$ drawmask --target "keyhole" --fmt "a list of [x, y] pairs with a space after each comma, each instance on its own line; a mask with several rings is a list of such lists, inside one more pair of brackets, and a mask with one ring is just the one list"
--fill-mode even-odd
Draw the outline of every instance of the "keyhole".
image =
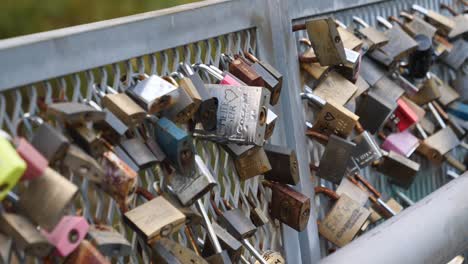
[[260, 125], [261, 125], [265, 124], [266, 120], [266, 111], [265, 107], [262, 107], [260, 111], [259, 118]]
[[341, 42], [341, 38], [338, 36], [337, 35], [334, 39], [335, 43], [337, 43]]
[[77, 242], [79, 238], [79, 234], [77, 230], [76, 229], [72, 229], [74, 230], [71, 230], [68, 236], [68, 239], [70, 243], [75, 243]]

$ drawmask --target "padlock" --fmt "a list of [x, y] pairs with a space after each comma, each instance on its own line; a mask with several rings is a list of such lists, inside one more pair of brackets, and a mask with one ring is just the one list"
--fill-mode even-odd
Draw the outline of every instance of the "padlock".
[[384, 68], [380, 65], [367, 56], [364, 56], [361, 61], [360, 66], [361, 67], [360, 74], [365, 81], [372, 87], [381, 79], [386, 77], [386, 72]]
[[[346, 107], [351, 102], [355, 102], [361, 95], [365, 93], [369, 90], [370, 86], [364, 79], [360, 74], [357, 79], [355, 84], [358, 89], [345, 106]], [[351, 112], [355, 112], [356, 109], [353, 109], [355, 110]]]
[[353, 150], [356, 145], [355, 143], [339, 137], [332, 135], [329, 137], [327, 137], [322, 134], [315, 132], [308, 132], [307, 135], [323, 141], [328, 141], [324, 152], [320, 160], [319, 166], [317, 169], [316, 176], [325, 179], [334, 183], [339, 184], [341, 180], [345, 175], [346, 169]]
[[78, 248], [65, 259], [64, 264], [79, 264], [83, 263], [102, 264], [110, 264], [110, 263], [89, 241], [85, 240], [84, 240], [79, 244]]
[[84, 217], [76, 216], [64, 216], [51, 232], [48, 232], [42, 229], [42, 233], [56, 249], [56, 253], [60, 256], [64, 257], [67, 256], [77, 248], [85, 237], [89, 229], [89, 225]]
[[440, 7], [442, 9], [446, 9], [453, 15], [452, 19], [454, 23], [454, 26], [450, 31], [448, 35], [449, 39], [453, 39], [458, 37], [461, 36], [465, 36], [466, 38], [466, 33], [468, 32], [468, 28], [467, 23], [468, 25], [468, 19], [464, 14], [460, 14], [455, 11], [455, 10], [446, 4], [441, 2]]
[[[197, 112], [194, 117], [196, 122], [200, 122], [205, 130], [212, 130], [216, 128], [218, 102], [217, 98], [211, 96], [208, 90], [199, 75], [193, 71], [192, 67], [188, 64], [184, 63], [180, 63], [179, 70], [183, 72], [187, 79], [188, 80], [182, 80], [179, 82], [187, 82], [187, 87], [191, 87], [193, 86], [200, 96], [201, 102]], [[196, 93], [193, 91], [194, 97], [196, 97]], [[189, 79], [192, 83], [190, 85]]]
[[331, 17], [326, 18], [317, 18], [310, 20], [306, 21], [306, 27], [308, 35], [318, 59], [318, 60], [322, 66], [329, 66], [342, 64], [346, 63], [346, 57], [342, 40], [338, 32], [337, 27], [334, 21]]
[[327, 135], [335, 134], [342, 137], [347, 137], [351, 133], [359, 118], [357, 115], [345, 108], [339, 104], [332, 100], [328, 101], [323, 100], [322, 98], [312, 93], [307, 92], [305, 93], [301, 93], [301, 97], [311, 102], [315, 105], [319, 106], [321, 109], [317, 115], [315, 122], [311, 130]]
[[135, 138], [130, 139], [122, 140], [121, 139], [120, 146], [133, 160], [139, 168], [141, 170], [147, 169], [152, 167], [157, 164], [157, 160], [154, 155], [141, 139]]
[[270, 162], [271, 166], [271, 170], [267, 171], [264, 175], [267, 180], [273, 181], [285, 184], [296, 185], [299, 181], [299, 172], [297, 156], [295, 151], [286, 147], [280, 146], [279, 145], [265, 144], [263, 148], [264, 148], [267, 157]]
[[126, 90], [127, 94], [133, 98], [144, 110], [150, 114], [157, 113], [172, 106], [178, 99], [179, 95], [179, 90], [177, 87], [160, 77], [155, 75], [152, 75], [147, 78], [138, 82], [134, 85], [130, 87]]
[[[36, 178], [42, 176], [45, 170], [48, 166], [48, 160], [23, 137], [18, 137], [13, 139], [13, 143], [19, 156], [26, 162], [26, 169], [21, 177], [21, 180], [31, 180]], [[8, 150], [2, 147], [2, 150], [4, 151]]]
[[404, 23], [400, 21], [395, 17], [392, 16], [388, 19], [397, 22], [410, 36], [414, 37], [419, 34], [422, 34], [430, 38], [430, 39], [434, 38], [437, 30], [436, 28], [421, 18], [415, 15], [410, 14], [406, 12], [400, 12], [400, 16], [406, 19], [406, 22]]
[[[402, 84], [405, 83], [404, 84], [409, 90], [409, 85], [407, 84], [407, 80], [402, 77], [402, 76], [397, 74], [397, 76], [393, 75], [392, 78], [384, 77], [379, 80], [373, 87], [373, 91], [383, 97], [392, 102], [396, 102], [400, 97], [404, 95], [406, 91], [403, 88]], [[410, 86], [413, 87], [415, 86]]]
[[[218, 68], [212, 65], [207, 65], [199, 63], [200, 64], [197, 64], [193, 65], [196, 70], [201, 71], [207, 74], [211, 77], [215, 79], [215, 83], [222, 85], [234, 85], [232, 86], [246, 85], [245, 83], [232, 74], [228, 72], [222, 71]], [[211, 92], [209, 96], [212, 96]]]
[[358, 35], [362, 37], [366, 43], [369, 51], [379, 48], [387, 44], [389, 41], [388, 37], [382, 32], [378, 30], [374, 27], [372, 27], [362, 19], [358, 17], [354, 16], [353, 17], [353, 22], [354, 22], [362, 26], [362, 28], [357, 29]]
[[207, 86], [212, 96], [217, 97], [219, 101], [218, 113], [217, 114], [218, 121], [216, 130], [212, 131], [207, 131], [196, 129], [194, 134], [195, 136], [222, 143], [252, 144], [263, 146], [266, 124], [268, 104], [270, 96], [270, 92], [266, 89], [262, 87], [238, 86], [228, 86], [209, 84]]
[[235, 55], [234, 58], [221, 53], [221, 58], [226, 60], [229, 64], [229, 72], [231, 73], [242, 81], [249, 86], [265, 86], [265, 83], [262, 77], [253, 69], [250, 66], [245, 60], [238, 55]]
[[57, 129], [46, 123], [42, 123], [35, 132], [32, 139], [31, 144], [52, 164], [63, 157], [68, 148], [70, 143], [68, 139], [59, 131]]
[[431, 73], [431, 76], [437, 85], [439, 89], [440, 96], [437, 100], [439, 103], [446, 107], [450, 107], [449, 105], [460, 98], [460, 94], [453, 88], [448, 84], [442, 80], [437, 76], [436, 75]]
[[460, 141], [457, 136], [450, 127], [445, 127], [434, 134], [425, 139], [424, 142], [426, 144], [432, 148], [436, 150], [443, 155], [444, 155], [454, 148], [460, 144]]
[[358, 105], [356, 111], [356, 115], [360, 116], [359, 121], [364, 129], [368, 131], [369, 133], [374, 134], [381, 128], [390, 117], [393, 113], [397, 107], [396, 101], [391, 101], [377, 93], [372, 90], [366, 94], [362, 96], [364, 96]]
[[159, 196], [125, 213], [123, 217], [125, 223], [129, 226], [147, 242], [151, 244], [153, 242], [162, 238], [170, 236], [173, 233], [178, 231], [185, 221], [185, 216], [175, 207], [162, 196]]
[[16, 185], [22, 177], [26, 170], [28, 165], [21, 157], [16, 151], [8, 140], [0, 135], [0, 158], [3, 162], [1, 163], [0, 168], [2, 172], [0, 175], [0, 201], [4, 199], [8, 194]]
[[366, 191], [360, 188], [349, 180], [348, 177], [344, 177], [343, 179], [336, 190], [337, 195], [341, 196], [343, 194], [347, 195], [350, 198], [356, 202], [361, 206], [363, 206], [368, 202], [369, 198], [369, 193]]
[[217, 184], [210, 171], [200, 156], [195, 155], [195, 171], [190, 175], [183, 175], [175, 174], [167, 178], [167, 180], [173, 191], [183, 206], [188, 206], [192, 205], [195, 201], [199, 199], [216, 186]]
[[389, 153], [384, 153], [383, 159], [376, 167], [377, 171], [389, 177], [390, 177], [391, 182], [403, 188], [408, 189], [411, 185], [415, 178], [416, 174], [420, 168], [420, 164], [392, 151], [387, 152]]
[[[385, 203], [397, 214], [400, 213], [403, 209], [403, 208], [395, 199], [391, 198]], [[375, 210], [371, 208], [370, 211], [371, 211], [371, 215], [369, 216], [369, 220], [371, 223], [375, 223], [382, 219], [382, 216]]]
[[104, 255], [110, 257], [122, 257], [131, 255], [132, 251], [132, 246], [126, 238], [122, 234], [118, 232], [110, 226], [94, 225], [90, 227], [88, 232], [88, 236], [91, 243]]
[[382, 143], [381, 148], [387, 151], [392, 151], [401, 155], [407, 157], [411, 156], [414, 151], [420, 146], [419, 139], [415, 137], [412, 133], [407, 130], [402, 132], [397, 133], [393, 133], [389, 135], [384, 138], [384, 142]]
[[105, 112], [96, 109], [86, 104], [75, 102], [66, 102], [62, 103], [54, 103], [47, 106], [47, 114], [51, 116], [64, 123], [73, 125], [80, 124], [88, 122], [96, 122], [101, 121], [105, 119]]
[[[215, 222], [212, 223], [214, 232], [217, 236], [223, 250], [227, 250], [228, 254], [230, 258], [233, 263], [238, 263], [242, 253], [243, 249], [241, 243], [230, 234], [223, 228]], [[206, 257], [214, 255], [215, 249], [214, 251], [213, 245], [210, 239], [206, 239], [205, 244], [204, 242], [202, 254], [205, 258]]]
[[357, 87], [340, 74], [332, 70], [326, 77], [314, 90], [314, 94], [322, 98], [327, 101], [333, 101], [340, 105], [344, 105], [353, 95], [357, 91]]
[[139, 173], [140, 172], [140, 168], [134, 160], [133, 158], [128, 155], [126, 151], [124, 151], [120, 146], [116, 146], [112, 148], [111, 148], [119, 160], [120, 160], [130, 168], [131, 170], [137, 172], [135, 173]]
[[195, 161], [194, 160], [194, 147], [190, 136], [183, 130], [178, 127], [172, 122], [166, 118], [162, 118], [154, 121], [155, 118], [151, 117], [151, 121], [155, 127], [155, 139], [165, 154], [172, 165], [180, 172], [184, 174], [193, 171]]
[[101, 98], [101, 103], [103, 107], [113, 114], [127, 126], [131, 128], [135, 128], [141, 124], [146, 116], [146, 112], [131, 98], [127, 94], [123, 93], [119, 93], [110, 87], [104, 88], [110, 93], [106, 94], [103, 90], [102, 92], [103, 87], [96, 86], [95, 89], [97, 93]]
[[269, 108], [268, 107], [266, 123], [265, 134], [264, 139], [267, 140], [272, 136], [276, 125], [277, 115]]
[[422, 107], [415, 103], [411, 100], [405, 96], [401, 96], [399, 99], [400, 101], [400, 99], [405, 102], [408, 107], [415, 113], [419, 120], [419, 123], [424, 122], [423, 119], [426, 119], [427, 121], [426, 114], [426, 110]]
[[[261, 70], [257, 70], [259, 67], [257, 66], [260, 66], [270, 74], [278, 81], [277, 85], [273, 86], [270, 91], [271, 93], [270, 104], [272, 105], [276, 105], [279, 100], [279, 97], [281, 92], [283, 79], [283, 75], [276, 69], [271, 65], [268, 62], [257, 59], [253, 54], [248, 52], [244, 52], [244, 54], [247, 58], [253, 62], [252, 66], [262, 77], [263, 75]], [[267, 85], [266, 89], [270, 89], [268, 86], [274, 84], [272, 83]], [[264, 78], [264, 79], [267, 83], [267, 79]]]
[[440, 61], [444, 63], [447, 66], [456, 71], [461, 70], [464, 64], [468, 57], [468, 42], [463, 39], [459, 39], [453, 42], [453, 46], [450, 52], [446, 52], [446, 53], [439, 57]]
[[[286, 264], [285, 258], [279, 253], [279, 252], [271, 250], [267, 250], [263, 252], [262, 257], [266, 260], [267, 264]], [[256, 264], [260, 264], [260, 262], [258, 260], [254, 263]]]
[[256, 227], [260, 227], [265, 225], [269, 223], [270, 222], [268, 217], [261, 208], [258, 207], [253, 199], [250, 195], [249, 195], [245, 197], [250, 207], [250, 214], [249, 216], [251, 220]]
[[400, 99], [397, 100], [397, 108], [394, 113], [394, 114], [397, 120], [398, 119], [397, 125], [398, 131], [402, 132], [406, 130], [410, 127], [417, 123], [419, 119], [415, 112], [408, 105], [405, 101], [400, 98]]
[[[27, 186], [21, 186], [18, 193], [21, 198], [18, 203], [18, 207], [21, 213], [28, 217], [31, 221], [47, 230], [52, 230], [60, 220], [67, 206], [73, 202], [74, 198], [78, 191], [78, 187], [58, 173], [49, 167], [47, 168], [42, 176], [28, 182]], [[43, 206], [36, 206], [39, 204]]]
[[101, 155], [106, 151], [105, 145], [103, 143], [102, 131], [97, 130], [84, 125], [77, 126], [67, 126], [67, 131], [70, 136], [76, 144], [82, 148], [82, 149], [93, 157], [97, 157]]
[[[329, 191], [335, 195], [330, 195], [331, 198], [336, 201], [331, 210], [327, 214], [324, 219], [319, 222], [318, 229], [319, 233], [328, 240], [339, 247], [342, 247], [349, 243], [356, 235], [369, 216], [371, 212], [344, 194], [338, 195], [330, 190]], [[327, 191], [322, 193], [329, 195]]]
[[[271, 105], [275, 105], [278, 103], [280, 94], [281, 92], [281, 84], [279, 80], [277, 79], [267, 70], [260, 64], [258, 62], [255, 62], [251, 63], [250, 68], [258, 74], [264, 81], [264, 87], [268, 89], [271, 93], [270, 102]], [[252, 86], [254, 86], [253, 83]]]
[[65, 156], [61, 162], [61, 166], [67, 168], [73, 172], [74, 174], [87, 179], [93, 182], [98, 183], [102, 182], [105, 174], [105, 171], [97, 161], [75, 145], [70, 145], [67, 152], [66, 152]]
[[152, 257], [151, 258], [154, 263], [168, 264], [179, 263], [208, 264], [208, 262], [198, 255], [193, 251], [185, 247], [178, 243], [166, 238], [161, 238], [153, 244], [151, 246]]
[[102, 132], [102, 137], [106, 139], [113, 144], [117, 144], [120, 140], [122, 138], [129, 132], [129, 127], [120, 120], [120, 119], [107, 109], [104, 109], [103, 112], [105, 112], [106, 116], [104, 120], [93, 124], [93, 128], [97, 130]]
[[342, 65], [338, 65], [336, 68], [337, 72], [338, 72], [344, 77], [354, 84], [356, 81], [360, 70], [361, 54], [361, 53], [348, 49], [345, 48], [346, 59], [346, 63]]
[[449, 106], [448, 111], [451, 114], [457, 117], [466, 121], [468, 121], [468, 105], [460, 102], [454, 102]]
[[[174, 84], [176, 84], [179, 88], [179, 95], [178, 99], [173, 106], [163, 112], [163, 115], [176, 123], [185, 123], [192, 119], [195, 115], [198, 110], [201, 103], [201, 98], [199, 94], [194, 85], [190, 79], [184, 77], [181, 73], [177, 72], [170, 73], [172, 78], [179, 78], [179, 84], [173, 80]], [[167, 79], [170, 77], [163, 77]]]
[[411, 8], [415, 11], [419, 12], [425, 16], [425, 20], [436, 27], [440, 33], [444, 35], [448, 35], [452, 30], [454, 28], [455, 24], [453, 20], [436, 12], [415, 4], [413, 4]]
[[310, 198], [299, 192], [287, 185], [268, 181], [264, 181], [263, 184], [272, 189], [272, 195], [271, 202], [269, 205], [269, 211], [272, 218], [276, 219], [294, 229], [300, 232], [306, 228], [309, 220], [311, 211], [310, 208]]
[[425, 35], [421, 34], [417, 34], [414, 39], [418, 44], [416, 49], [409, 55], [409, 65], [408, 69], [409, 71], [409, 75], [414, 78], [424, 78], [432, 65], [433, 61], [433, 54], [432, 39]]
[[132, 169], [114, 153], [111, 151], [105, 151], [99, 161], [105, 172], [103, 180], [99, 186], [115, 200], [119, 207], [123, 209], [126, 208], [129, 203], [132, 196], [135, 191], [137, 183], [137, 178], [138, 174]]
[[28, 255], [39, 257], [44, 257], [48, 255], [53, 251], [53, 247], [45, 237], [41, 233], [28, 219], [23, 216], [16, 214], [3, 212], [0, 216], [0, 231], [9, 237], [12, 238], [16, 246], [19, 250], [23, 251]]
[[357, 145], [353, 149], [351, 153], [351, 159], [358, 165], [361, 170], [366, 167], [376, 160], [380, 159], [383, 156], [378, 145], [374, 138], [369, 132], [364, 130], [359, 123], [356, 128], [359, 134], [351, 140]]
[[382, 64], [388, 67], [400, 60], [408, 56], [412, 52], [416, 49], [417, 43], [398, 25], [393, 25], [382, 17], [377, 16], [377, 21], [386, 26], [388, 29], [385, 33], [389, 40], [387, 44], [378, 49], [375, 50], [370, 53], [370, 56]]
[[225, 150], [229, 153], [232, 158], [234, 162], [235, 167], [240, 180], [243, 181], [266, 173], [272, 169], [271, 165], [263, 147], [256, 146], [250, 145], [246, 145], [228, 144], [223, 146]]
[[13, 242], [11, 238], [6, 236], [1, 233], [0, 234], [0, 264], [7, 264], [12, 262], [11, 258], [13, 250]]
[[327, 75], [332, 68], [331, 66], [323, 66], [318, 63], [317, 58], [309, 40], [305, 38], [303, 38], [298, 41], [302, 44], [306, 44], [308, 48], [305, 52], [299, 55], [299, 60], [301, 68], [309, 74], [309, 75], [320, 83]]
[[340, 36], [342, 40], [344, 48], [347, 49], [359, 52], [361, 49], [363, 45], [363, 41], [360, 39], [350, 31], [348, 29], [341, 21], [335, 19], [335, 24], [337, 25], [337, 29]]

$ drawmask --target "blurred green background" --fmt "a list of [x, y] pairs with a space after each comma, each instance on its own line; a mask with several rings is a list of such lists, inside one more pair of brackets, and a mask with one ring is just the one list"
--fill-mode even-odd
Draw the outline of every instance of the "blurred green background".
[[36, 0], [1, 0], [0, 31], [0, 39], [7, 38], [49, 30], [114, 18], [161, 9], [186, 3], [199, 1], [201, 0], [44, 0], [40, 1]]

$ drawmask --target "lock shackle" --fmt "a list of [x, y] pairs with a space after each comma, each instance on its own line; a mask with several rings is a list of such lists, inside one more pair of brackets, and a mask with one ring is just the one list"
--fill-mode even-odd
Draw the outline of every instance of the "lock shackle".
[[36, 115], [34, 115], [28, 112], [28, 113], [23, 114], [23, 115], [19, 120], [16, 126], [16, 135], [21, 136], [22, 136], [21, 132], [20, 134], [21, 128], [24, 124], [27, 121], [31, 122], [31, 124], [35, 126], [39, 126], [45, 123], [45, 121], [40, 117]]
[[458, 12], [454, 10], [454, 8], [444, 3], [441, 3], [440, 6], [441, 9], [446, 9], [452, 16], [456, 16], [460, 14]]
[[198, 71], [202, 71], [215, 78], [216, 80], [221, 81], [223, 78], [222, 74], [219, 73], [211, 67], [205, 64], [199, 63], [193, 65], [193, 68]]
[[141, 187], [137, 187], [136, 191], [134, 192], [138, 195], [143, 197], [147, 200], [149, 201], [155, 198], [155, 196], [147, 190]]
[[243, 52], [245, 57], [251, 61], [255, 63], [260, 61], [259, 60], [259, 59], [252, 54], [252, 53], [247, 50], [244, 50]]
[[344, 28], [342, 29], [347, 29], [347, 26], [341, 21], [337, 19], [334, 19], [335, 24], [339, 27]]
[[210, 203], [213, 209], [217, 216], [219, 216], [223, 215], [223, 213], [216, 204], [215, 199], [215, 194], [212, 190], [210, 193]]
[[325, 135], [315, 131], [308, 130], [307, 132], [306, 130], [306, 135], [315, 139], [323, 141], [328, 142], [329, 138], [329, 137]]
[[153, 182], [152, 186], [154, 191], [159, 195], [162, 195], [163, 193], [163, 192], [160, 187], [159, 184], [158, 180], [157, 182], [156, 180], [155, 182]]
[[450, 120], [449, 119], [448, 113], [444, 110], [436, 100], [432, 101], [432, 103], [434, 107], [442, 118], [443, 119], [446, 121]]
[[411, 14], [407, 12], [403, 11], [402, 10], [399, 14], [399, 16], [411, 21], [414, 20], [414, 15]]
[[391, 16], [388, 17], [388, 21], [397, 23], [398, 25], [402, 27], [404, 26], [403, 22], [399, 20], [396, 16], [391, 15]]
[[235, 58], [233, 56], [225, 54], [226, 53], [222, 53], [221, 56], [221, 60], [225, 63], [231, 64], [234, 60]]
[[446, 123], [444, 121], [439, 113], [438, 113], [433, 104], [433, 102], [429, 102], [427, 105], [437, 122], [440, 126], [443, 129], [447, 127]]
[[318, 58], [316, 56], [314, 57], [308, 57], [303, 54], [302, 54], [298, 56], [299, 58], [299, 62], [304, 63], [316, 63], [318, 62]]
[[202, 257], [202, 255], [200, 249], [197, 244], [195, 240], [194, 234], [193, 233], [189, 225], [185, 225], [184, 232], [188, 238], [193, 250], [198, 256]]
[[175, 80], [181, 80], [185, 77], [184, 74], [178, 71], [177, 71], [170, 73], [169, 76], [170, 77], [174, 79]]
[[365, 132], [365, 130], [362, 125], [359, 121], [356, 121], [355, 127], [355, 131], [359, 134], [363, 134], [361, 133]]
[[333, 201], [337, 201], [338, 200], [340, 196], [334, 191], [330, 189], [323, 186], [315, 186], [314, 189], [315, 195], [322, 194], [323, 194], [328, 197]]
[[292, 26], [292, 31], [294, 32], [304, 30], [306, 30], [306, 24], [304, 23], [302, 24], [297, 24]]
[[381, 196], [381, 193], [376, 190], [366, 179], [359, 174], [357, 173], [356, 172], [353, 176], [355, 177], [353, 178], [360, 182], [372, 193], [378, 198], [382, 197]]
[[302, 92], [301, 94], [300, 92], [301, 99], [306, 100], [307, 100], [312, 103], [322, 108], [326, 105], [326, 101], [320, 97], [312, 93], [308, 92]]
[[248, 203], [251, 207], [257, 207], [257, 206], [254, 200], [250, 195], [251, 191], [250, 191], [245, 197]]
[[90, 99], [83, 99], [83, 103], [88, 105], [99, 111], [103, 111], [102, 107], [100, 106], [94, 101]]
[[228, 199], [222, 198], [222, 200], [225, 206], [228, 210], [232, 210], [236, 208], [227, 200]]
[[168, 75], [166, 76], [162, 76], [162, 80], [163, 79], [173, 85], [177, 87], [179, 86], [179, 85], [176, 80], [172, 77]]
[[194, 75], [195, 73], [195, 72], [191, 65], [187, 63], [181, 62], [180, 62], [178, 67], [178, 71], [183, 73], [188, 76]]
[[364, 27], [365, 28], [371, 27], [370, 26], [370, 25], [362, 19], [360, 17], [354, 16], [352, 18], [353, 22]]
[[416, 11], [424, 15], [427, 15], [429, 10], [419, 5], [415, 4], [414, 3], [411, 7], [412, 10], [415, 11]]
[[299, 41], [300, 44], [303, 44], [309, 47], [312, 47], [311, 41], [307, 38], [300, 38]]
[[393, 27], [393, 25], [387, 20], [383, 17], [381, 16], [377, 16], [376, 18], [379, 24], [382, 25], [388, 29], [394, 28]]

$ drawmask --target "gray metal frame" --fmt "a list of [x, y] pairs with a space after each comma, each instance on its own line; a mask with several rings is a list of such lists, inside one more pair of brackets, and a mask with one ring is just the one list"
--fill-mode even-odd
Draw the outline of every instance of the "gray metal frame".
[[[22, 86], [29, 85], [92, 69], [202, 40], [208, 39], [235, 32], [255, 28], [256, 36], [256, 49], [260, 58], [268, 61], [278, 68], [284, 75], [284, 84], [280, 104], [274, 108], [280, 117], [272, 141], [277, 144], [286, 145], [297, 150], [301, 180], [296, 188], [310, 197], [314, 197], [313, 187], [316, 183], [310, 181], [309, 161], [318, 159], [317, 152], [309, 156], [308, 142], [305, 136], [304, 111], [298, 92], [300, 87], [300, 73], [297, 57], [296, 38], [291, 30], [292, 24], [305, 18], [332, 12], [349, 23], [349, 10], [360, 12], [362, 5], [362, 16], [367, 16], [367, 22], [374, 23], [370, 16], [383, 7], [390, 9], [381, 11], [388, 15], [393, 14], [415, 2], [437, 10], [437, 0], [334, 0], [324, 1], [302, 0], [210, 0], [162, 10], [36, 34], [0, 41], [0, 94]], [[283, 248], [288, 263], [317, 263], [321, 257], [316, 221], [318, 209], [313, 211], [307, 230], [299, 233], [283, 225]], [[0, 99], [0, 126], [4, 117], [5, 108]]]

